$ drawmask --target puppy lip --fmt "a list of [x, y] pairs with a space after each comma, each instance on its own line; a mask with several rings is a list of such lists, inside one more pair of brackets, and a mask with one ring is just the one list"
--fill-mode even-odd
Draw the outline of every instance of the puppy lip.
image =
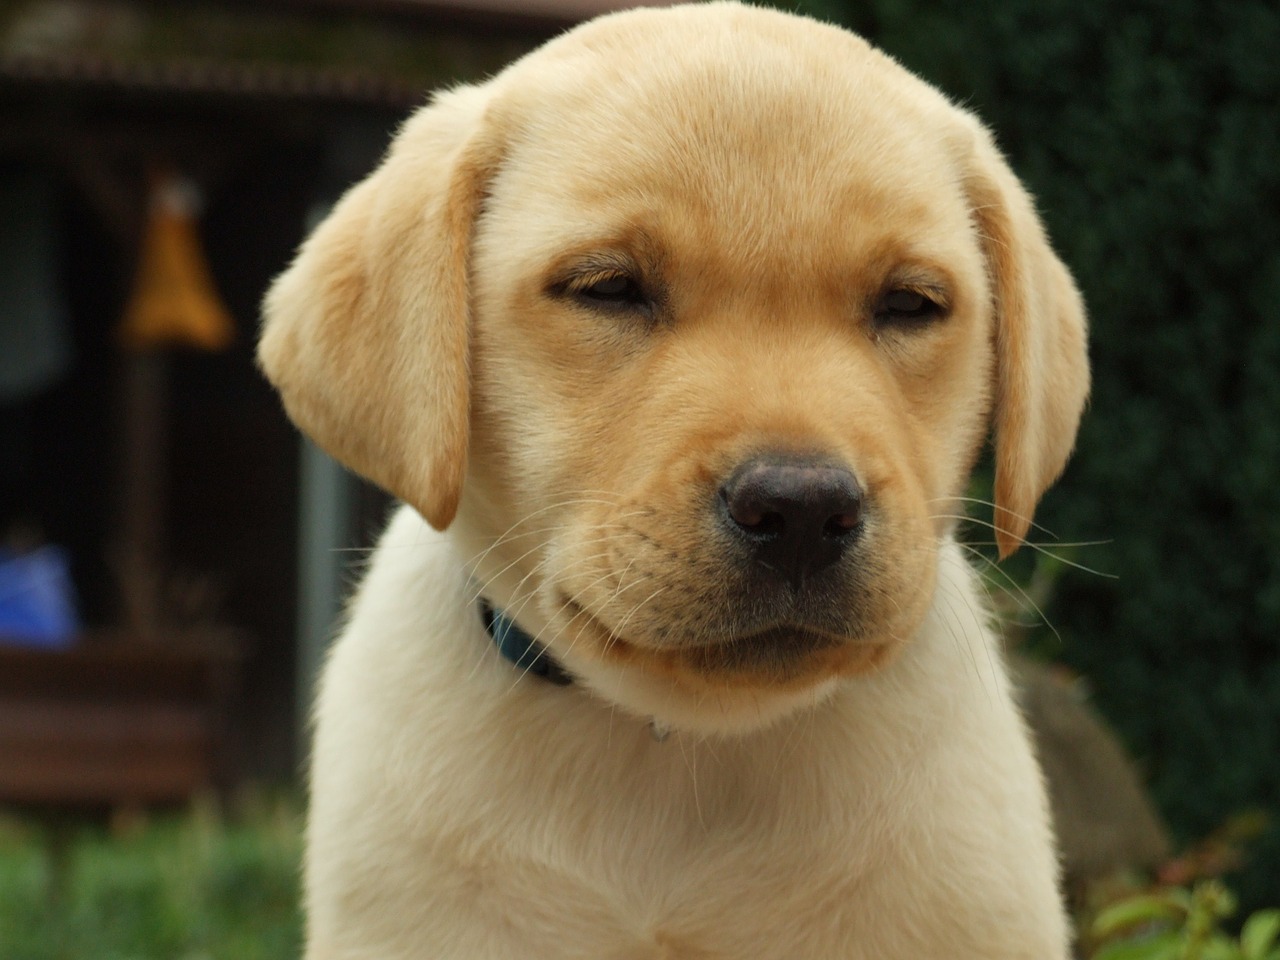
[[729, 645], [773, 646], [784, 647], [789, 645], [804, 650], [818, 649], [850, 642], [852, 637], [840, 635], [804, 624], [783, 623], [748, 633], [731, 636], [721, 643]]
[[597, 656], [609, 661], [636, 664], [694, 685], [765, 690], [800, 689], [825, 678], [862, 674], [887, 661], [897, 644], [890, 640], [869, 638], [857, 632], [845, 636], [805, 624], [781, 623], [750, 632], [731, 634], [702, 643], [662, 646], [624, 639], [597, 619], [582, 605], [562, 592], [558, 597], [563, 609], [572, 619], [579, 619], [585, 627], [603, 639]]
[[667, 645], [646, 643], [627, 639], [606, 625], [583, 605], [560, 590], [558, 597], [559, 603], [572, 620], [580, 620], [607, 638], [610, 645], [619, 645], [624, 648], [646, 650], [654, 652], [692, 651], [722, 651], [730, 655], [735, 651], [774, 651], [774, 655], [800, 656], [846, 644], [857, 644], [860, 638], [853, 634], [840, 634], [802, 622], [779, 622], [754, 630]]

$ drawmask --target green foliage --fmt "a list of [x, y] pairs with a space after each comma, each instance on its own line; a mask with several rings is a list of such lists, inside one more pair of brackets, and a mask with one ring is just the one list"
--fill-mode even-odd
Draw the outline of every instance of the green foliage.
[[[1081, 564], [1117, 574], [1115, 581], [1071, 569], [1063, 578], [1046, 613], [1063, 638], [1055, 655], [1089, 677], [1099, 705], [1149, 772], [1157, 801], [1182, 839], [1204, 834], [1229, 812], [1249, 806], [1280, 810], [1280, 439], [1280, 250], [1276, 223], [1280, 215], [1280, 7], [1272, 0], [987, 0], [952, 5], [936, 0], [814, 0], [814, 12], [848, 23], [976, 111], [995, 129], [1013, 165], [1035, 193], [1057, 247], [1076, 274], [1090, 306], [1095, 387], [1073, 464], [1036, 518], [1065, 539], [1106, 542], [1072, 554]], [[1280, 895], [1280, 829], [1273, 828], [1236, 881], [1245, 902], [1274, 902]]]
[[265, 806], [233, 824], [200, 807], [184, 818], [176, 817], [114, 833], [83, 827], [71, 827], [63, 863], [50, 855], [59, 842], [53, 835], [18, 822], [0, 823], [0, 957], [10, 960], [291, 960], [299, 955], [298, 868], [301, 848], [299, 815], [288, 805]]
[[1124, 899], [1101, 911], [1094, 919], [1090, 931], [1095, 947], [1088, 954], [1089, 960], [1280, 960], [1280, 910], [1266, 910], [1255, 913], [1245, 922], [1238, 941], [1221, 930], [1222, 922], [1236, 912], [1235, 898], [1227, 888], [1214, 880], [1195, 885], [1191, 890], [1175, 887]]

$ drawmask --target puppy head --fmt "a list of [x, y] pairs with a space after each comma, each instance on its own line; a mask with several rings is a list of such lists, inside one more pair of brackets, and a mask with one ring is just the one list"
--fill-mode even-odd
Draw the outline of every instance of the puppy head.
[[1039, 497], [1067, 460], [1087, 388], [1082, 307], [1069, 277], [1048, 246], [1031, 204], [978, 123], [855, 36], [801, 18], [724, 3], [608, 16], [566, 34], [482, 86], [448, 93], [407, 123], [380, 169], [347, 195], [268, 294], [260, 358], [297, 422], [330, 452], [408, 501], [440, 529], [451, 522], [488, 593], [593, 689], [635, 712], [700, 730], [739, 730], [771, 719], [848, 677], [880, 666], [918, 627], [931, 601], [939, 545], [988, 429], [995, 429], [1000, 550], [1016, 549]]

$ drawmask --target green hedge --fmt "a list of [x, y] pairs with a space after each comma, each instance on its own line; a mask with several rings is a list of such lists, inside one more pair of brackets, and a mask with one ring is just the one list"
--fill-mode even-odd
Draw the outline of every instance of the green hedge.
[[[1148, 770], [1158, 802], [1181, 839], [1202, 835], [1241, 807], [1266, 807], [1280, 821], [1280, 280], [1280, 5], [1273, 0], [973, 0], [964, 4], [902, 0], [817, 0], [812, 11], [855, 28], [985, 117], [1037, 199], [1059, 250], [1075, 272], [1090, 305], [1095, 386], [1075, 461], [1038, 518], [1065, 540], [1109, 540], [1074, 557], [1118, 576], [1114, 581], [1077, 572], [1065, 578], [1048, 612], [1063, 638], [1057, 657], [1088, 675], [1100, 706]], [[1257, 848], [1240, 884], [1246, 902], [1280, 901], [1280, 822]]]

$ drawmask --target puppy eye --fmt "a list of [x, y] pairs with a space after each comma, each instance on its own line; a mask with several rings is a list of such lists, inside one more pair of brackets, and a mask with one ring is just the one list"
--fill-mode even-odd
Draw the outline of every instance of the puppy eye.
[[913, 324], [930, 321], [939, 318], [945, 309], [938, 303], [927, 296], [915, 290], [901, 288], [891, 290], [882, 295], [875, 308], [874, 314], [876, 322], [880, 324]]
[[618, 274], [599, 278], [576, 288], [575, 293], [581, 298], [603, 304], [622, 306], [638, 306], [647, 305], [648, 299], [639, 284], [628, 275]]
[[655, 309], [653, 298], [645, 287], [629, 273], [615, 270], [586, 273], [563, 282], [557, 289], [560, 295], [567, 296], [592, 309], [626, 313], [638, 313], [651, 316]]

